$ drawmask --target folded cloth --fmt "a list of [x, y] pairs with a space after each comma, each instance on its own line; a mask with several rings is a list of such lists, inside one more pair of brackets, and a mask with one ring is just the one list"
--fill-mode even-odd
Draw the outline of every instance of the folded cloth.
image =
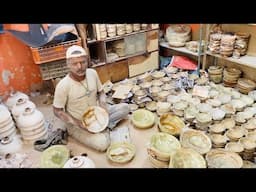
[[68, 135], [66, 129], [65, 131], [59, 128], [51, 133], [49, 135], [47, 139], [38, 140], [34, 142], [34, 149], [39, 151], [43, 151], [52, 145], [62, 144], [66, 145], [67, 143], [67, 139]]

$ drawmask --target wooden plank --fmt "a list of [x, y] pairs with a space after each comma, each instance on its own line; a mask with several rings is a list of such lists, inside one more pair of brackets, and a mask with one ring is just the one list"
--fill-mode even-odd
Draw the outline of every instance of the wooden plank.
[[147, 51], [151, 52], [152, 51], [157, 50], [159, 48], [159, 44], [158, 39], [159, 34], [158, 30], [153, 30], [155, 31], [151, 31], [147, 32]]
[[95, 42], [97, 43], [89, 44], [88, 45], [88, 46], [90, 54], [90, 59], [93, 60], [97, 60], [99, 61], [95, 64], [99, 63], [103, 63], [106, 62], [106, 54], [105, 43], [103, 42]]
[[135, 65], [139, 64], [143, 62], [147, 59], [148, 56], [144, 55], [141, 55], [137, 56], [129, 58], [129, 62], [128, 60], [129, 66], [131, 65]]
[[109, 80], [111, 80], [111, 77], [108, 70], [108, 66], [106, 65], [101, 65], [103, 66], [99, 66], [94, 68], [97, 72], [102, 84]]
[[159, 67], [159, 56], [158, 51], [156, 51], [151, 53], [147, 56], [141, 56], [133, 57], [128, 59], [129, 69], [129, 77], [132, 77], [154, 69], [158, 69]]
[[87, 48], [87, 39], [86, 26], [88, 25], [84, 24], [77, 24], [74, 26], [76, 26], [78, 33], [82, 41], [82, 46], [85, 48]]
[[126, 78], [128, 78], [129, 74], [128, 64], [128, 60], [123, 60], [109, 64], [107, 64], [111, 82], [116, 82], [122, 80]]
[[106, 63], [111, 63], [116, 62], [120, 60], [123, 60], [131, 57], [138, 56], [143, 54], [147, 54], [146, 53], [144, 50], [143, 52], [139, 52], [131, 55], [120, 57], [119, 57], [112, 61]]
[[128, 60], [123, 60], [121, 61], [120, 61], [95, 67], [94, 68], [98, 73], [99, 76], [102, 83], [104, 83], [109, 80], [112, 82], [116, 82], [122, 80], [126, 78], [128, 78], [129, 74], [128, 65]]

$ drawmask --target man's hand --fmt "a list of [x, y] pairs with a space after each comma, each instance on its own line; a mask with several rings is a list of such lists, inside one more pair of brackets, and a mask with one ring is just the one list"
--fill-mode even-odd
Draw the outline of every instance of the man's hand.
[[83, 123], [83, 122], [73, 117], [69, 114], [63, 111], [65, 110], [62, 108], [57, 108], [53, 107], [54, 114], [60, 119], [66, 123], [70, 123], [71, 124], [87, 130], [87, 129]]
[[83, 122], [77, 119], [74, 120], [75, 124], [76, 125], [82, 129], [86, 129], [87, 131], [87, 127], [83, 124]]

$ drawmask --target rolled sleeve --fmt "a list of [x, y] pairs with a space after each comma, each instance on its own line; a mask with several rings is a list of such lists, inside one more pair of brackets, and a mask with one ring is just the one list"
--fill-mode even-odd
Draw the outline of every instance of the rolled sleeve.
[[67, 98], [68, 94], [67, 88], [64, 84], [63, 82], [59, 82], [56, 87], [55, 90], [53, 104], [54, 107], [59, 108], [65, 108], [67, 102]]

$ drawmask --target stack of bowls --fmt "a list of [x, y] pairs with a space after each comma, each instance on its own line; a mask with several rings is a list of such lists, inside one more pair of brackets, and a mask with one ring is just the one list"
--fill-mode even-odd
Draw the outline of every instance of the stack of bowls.
[[209, 79], [215, 83], [221, 83], [222, 81], [223, 72], [223, 68], [219, 66], [210, 66], [208, 70], [209, 75]]
[[241, 75], [242, 71], [238, 69], [234, 68], [225, 68], [223, 73], [224, 77], [223, 78], [224, 86], [233, 87], [236, 85], [238, 80]]
[[256, 87], [256, 83], [254, 81], [244, 78], [239, 78], [237, 82], [237, 86], [240, 92], [244, 94], [248, 94], [249, 92], [254, 90]]

